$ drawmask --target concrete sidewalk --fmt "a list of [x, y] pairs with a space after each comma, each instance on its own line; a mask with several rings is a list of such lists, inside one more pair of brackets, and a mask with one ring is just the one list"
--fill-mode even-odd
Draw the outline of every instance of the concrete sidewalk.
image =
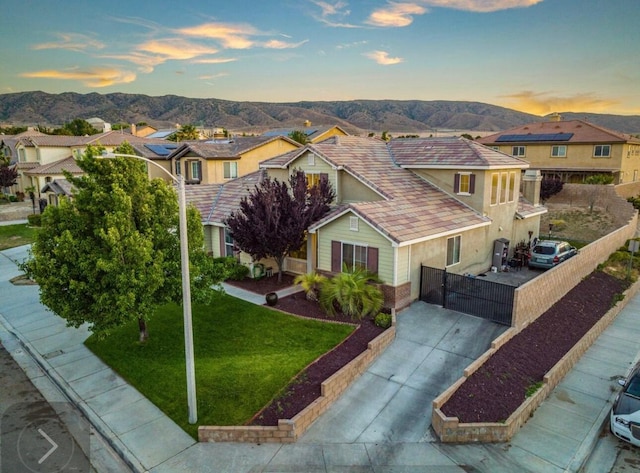
[[[397, 315], [397, 339], [381, 356], [305, 434], [298, 443], [287, 445], [273, 444], [197, 443], [164, 414], [93, 355], [83, 344], [88, 334], [87, 328], [73, 329], [39, 303], [37, 286], [15, 286], [8, 281], [21, 272], [14, 263], [26, 257], [27, 247], [0, 251], [0, 338], [5, 346], [13, 347], [14, 358], [18, 357], [16, 346], [22, 347], [83, 411], [89, 420], [134, 471], [171, 472], [177, 471], [256, 472], [381, 472], [402, 471], [553, 472], [578, 471], [595, 444], [618, 388], [616, 376], [625, 376], [640, 347], [640, 299], [635, 297], [509, 444], [449, 445], [438, 443], [430, 429], [431, 401], [461, 375], [462, 371], [505, 328], [476, 318], [418, 302]], [[264, 299], [227, 286], [230, 294], [262, 304]]]

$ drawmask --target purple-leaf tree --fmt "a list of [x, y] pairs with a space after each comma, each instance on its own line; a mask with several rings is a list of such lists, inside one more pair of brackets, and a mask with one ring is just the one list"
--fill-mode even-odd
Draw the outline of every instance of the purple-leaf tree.
[[284, 260], [289, 252], [300, 249], [304, 241], [307, 228], [330, 210], [330, 204], [336, 197], [327, 176], [322, 175], [318, 183], [309, 188], [303, 171], [297, 170], [290, 176], [288, 184], [268, 177], [255, 187], [249, 196], [242, 198], [239, 209], [231, 214], [225, 221], [238, 248], [251, 256], [255, 260], [273, 257], [278, 268], [278, 280], [280, 283]]
[[18, 172], [15, 168], [10, 166], [7, 160], [0, 156], [0, 188], [4, 194], [6, 189], [16, 184], [18, 176]]

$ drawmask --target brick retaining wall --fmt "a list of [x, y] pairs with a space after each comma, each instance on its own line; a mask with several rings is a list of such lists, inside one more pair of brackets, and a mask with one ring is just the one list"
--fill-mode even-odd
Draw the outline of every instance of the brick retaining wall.
[[393, 316], [393, 325], [369, 343], [368, 349], [321, 384], [321, 396], [301, 412], [291, 419], [280, 419], [277, 426], [200, 426], [198, 430], [199, 442], [238, 442], [261, 443], [294, 443], [320, 415], [322, 415], [355, 379], [365, 372], [368, 367], [386, 348], [395, 339], [395, 312]]
[[[494, 341], [491, 348], [466, 368], [462, 377], [432, 402], [432, 427], [442, 442], [504, 442], [509, 440], [529, 418], [532, 414], [628, 302], [640, 289], [639, 281], [625, 292], [625, 298], [609, 311], [544, 377], [542, 387], [525, 401], [504, 423], [460, 423], [458, 418], [445, 416], [440, 409], [464, 381], [484, 363], [502, 345], [545, 312], [585, 277], [590, 274], [615, 251], [624, 245], [627, 240], [634, 237], [637, 231], [638, 214], [618, 191], [618, 186], [597, 186], [598, 196], [596, 204], [613, 215], [617, 222], [623, 222], [620, 228], [579, 250], [579, 254], [517, 288], [514, 296], [513, 319], [512, 328]], [[558, 195], [564, 205], [577, 205], [583, 207], [588, 204], [588, 194], [585, 190], [585, 185], [575, 185], [565, 184], [562, 193]], [[635, 185], [620, 190], [627, 193], [633, 193], [639, 188]]]
[[531, 396], [503, 423], [460, 423], [457, 417], [446, 417], [440, 409], [466, 379], [482, 365], [497, 349], [493, 347], [468, 367], [462, 377], [433, 401], [432, 408], [432, 427], [442, 442], [449, 443], [494, 442], [507, 442], [525, 424], [532, 414], [567, 374], [598, 337], [611, 323], [632, 297], [636, 295], [640, 289], [640, 280], [626, 291], [624, 299], [606, 313], [556, 365], [544, 376], [542, 387]]

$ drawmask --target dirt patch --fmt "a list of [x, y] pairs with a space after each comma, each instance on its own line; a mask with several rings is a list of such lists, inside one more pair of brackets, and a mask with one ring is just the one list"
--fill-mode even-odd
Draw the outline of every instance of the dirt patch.
[[540, 236], [549, 237], [549, 224], [554, 222], [554, 226], [551, 232], [551, 238], [561, 240], [568, 240], [587, 243], [594, 241], [610, 233], [618, 228], [613, 217], [609, 214], [599, 209], [590, 210], [585, 208], [568, 207], [556, 204], [552, 205], [548, 204], [548, 213], [541, 217], [540, 230]]

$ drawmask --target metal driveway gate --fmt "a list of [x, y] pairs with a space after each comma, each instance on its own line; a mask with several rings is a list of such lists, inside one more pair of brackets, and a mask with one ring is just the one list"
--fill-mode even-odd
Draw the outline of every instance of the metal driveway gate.
[[504, 325], [511, 326], [512, 318], [514, 294], [516, 287], [509, 285], [483, 280], [482, 277], [468, 276], [449, 273], [445, 270], [429, 267], [422, 265], [420, 291], [420, 300], [433, 304], [441, 305], [445, 308], [487, 319]]

